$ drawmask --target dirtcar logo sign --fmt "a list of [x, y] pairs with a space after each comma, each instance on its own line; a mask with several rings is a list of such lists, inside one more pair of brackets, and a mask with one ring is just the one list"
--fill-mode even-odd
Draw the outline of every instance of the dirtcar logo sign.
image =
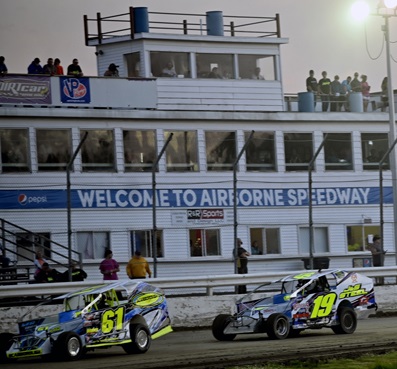
[[90, 89], [89, 78], [74, 78], [60, 77], [61, 97], [61, 103], [90, 103]]
[[5, 76], [0, 78], [0, 103], [19, 103], [42, 104], [51, 104], [50, 83], [50, 77], [41, 77], [37, 76], [33, 77], [17, 76]]
[[[202, 221], [206, 220], [219, 221], [226, 218], [227, 214], [222, 214], [223, 209], [232, 209], [234, 205], [234, 194], [232, 189], [170, 189], [156, 190], [156, 206], [162, 208], [185, 209], [184, 218], [189, 221], [198, 220]], [[77, 209], [115, 208], [113, 209], [146, 208], [153, 207], [152, 189], [81, 189], [71, 191], [71, 207]], [[309, 195], [307, 189], [287, 189], [252, 188], [248, 189], [239, 189], [236, 195], [238, 208], [275, 207], [293, 207], [308, 206]], [[67, 205], [67, 192], [63, 190], [22, 190], [0, 190], [0, 209], [7, 209], [65, 209]], [[314, 189], [311, 194], [313, 206], [362, 206], [379, 204], [379, 187], [368, 187], [350, 188], [342, 187], [340, 188], [330, 188]], [[391, 186], [384, 189], [384, 204], [393, 204]], [[188, 209], [190, 213], [186, 213]]]

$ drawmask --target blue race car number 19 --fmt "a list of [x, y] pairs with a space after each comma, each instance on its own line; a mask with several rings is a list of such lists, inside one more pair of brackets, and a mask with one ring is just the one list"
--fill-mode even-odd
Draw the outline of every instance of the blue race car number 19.
[[313, 308], [310, 318], [318, 318], [325, 317], [331, 314], [333, 306], [336, 300], [337, 296], [335, 293], [328, 293], [330, 294], [322, 295], [318, 296], [313, 302], [314, 305]]

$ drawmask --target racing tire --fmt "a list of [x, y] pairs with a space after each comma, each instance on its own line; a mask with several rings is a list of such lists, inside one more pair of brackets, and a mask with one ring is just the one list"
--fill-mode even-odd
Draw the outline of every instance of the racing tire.
[[333, 326], [331, 328], [335, 334], [351, 334], [355, 332], [357, 325], [357, 318], [353, 308], [349, 307], [340, 307], [338, 310], [339, 321], [339, 325]]
[[213, 335], [217, 340], [222, 341], [232, 341], [236, 336], [236, 334], [226, 334], [225, 335], [224, 330], [226, 327], [230, 322], [232, 318], [232, 316], [228, 314], [219, 314], [214, 320], [212, 324], [212, 331]]
[[6, 357], [6, 352], [11, 346], [14, 335], [10, 333], [1, 333], [0, 336], [0, 362], [3, 363], [10, 362], [14, 361], [14, 359], [10, 359]]
[[130, 332], [131, 342], [122, 345], [124, 351], [128, 354], [141, 354], [146, 353], [149, 349], [151, 345], [151, 335], [149, 329], [144, 325], [139, 323], [137, 324], [130, 324]]
[[266, 332], [269, 338], [274, 339], [279, 339], [279, 340], [287, 338], [289, 336], [290, 328], [290, 324], [288, 319], [285, 315], [277, 313], [270, 315], [266, 322]]
[[85, 351], [80, 338], [76, 333], [72, 332], [64, 332], [59, 335], [54, 344], [53, 358], [55, 356], [57, 360], [68, 361], [74, 361], [79, 360]]

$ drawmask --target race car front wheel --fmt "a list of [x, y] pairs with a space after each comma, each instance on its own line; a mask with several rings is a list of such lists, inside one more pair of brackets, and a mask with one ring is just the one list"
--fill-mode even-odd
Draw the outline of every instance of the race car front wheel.
[[356, 330], [357, 324], [357, 320], [356, 315], [354, 311], [351, 307], [341, 307], [338, 309], [339, 325], [333, 326], [331, 328], [335, 334], [352, 334]]
[[14, 335], [10, 333], [1, 333], [0, 336], [0, 362], [2, 362], [3, 363], [12, 361], [12, 359], [8, 359], [6, 353], [6, 352], [11, 346], [13, 342], [13, 339]]
[[56, 340], [54, 346], [54, 357], [61, 360], [67, 361], [71, 361], [78, 360], [82, 355], [84, 351], [80, 338], [76, 333], [72, 332], [62, 332]]
[[270, 315], [266, 322], [266, 332], [269, 338], [274, 339], [284, 339], [288, 337], [289, 336], [290, 328], [290, 324], [287, 317], [282, 314], [275, 313], [275, 314]]
[[232, 316], [228, 314], [219, 314], [214, 320], [212, 326], [212, 331], [213, 335], [217, 340], [222, 341], [232, 341], [236, 336], [236, 334], [226, 334], [225, 335], [224, 330], [226, 327], [230, 322], [232, 318]]
[[131, 342], [127, 343], [122, 346], [124, 350], [127, 354], [141, 354], [147, 352], [150, 347], [151, 343], [151, 337], [149, 329], [143, 324], [138, 323], [136, 324], [130, 324], [130, 332]]

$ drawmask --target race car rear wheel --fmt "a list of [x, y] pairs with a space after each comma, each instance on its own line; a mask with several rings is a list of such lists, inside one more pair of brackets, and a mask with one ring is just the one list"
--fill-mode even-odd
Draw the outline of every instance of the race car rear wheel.
[[13, 342], [12, 340], [13, 340], [14, 335], [10, 333], [1, 333], [0, 336], [0, 362], [4, 363], [7, 362], [13, 361], [13, 359], [11, 359], [7, 358], [6, 353], [6, 352], [11, 346]]
[[338, 309], [339, 325], [333, 326], [331, 328], [335, 334], [352, 334], [356, 330], [357, 324], [357, 320], [356, 315], [354, 311], [351, 307], [341, 307]]
[[231, 320], [232, 316], [228, 314], [219, 314], [214, 320], [212, 326], [212, 331], [213, 335], [217, 340], [222, 341], [232, 341], [236, 336], [236, 334], [226, 334], [225, 335], [224, 330]]
[[151, 337], [149, 329], [144, 325], [139, 323], [137, 324], [130, 324], [130, 332], [131, 342], [127, 343], [122, 346], [124, 350], [127, 354], [141, 354], [147, 352], [150, 347], [151, 343]]
[[83, 355], [84, 351], [80, 338], [76, 333], [72, 332], [62, 332], [56, 340], [54, 344], [54, 355], [57, 359], [65, 361], [71, 361], [78, 360]]
[[275, 313], [275, 314], [270, 315], [266, 322], [266, 332], [269, 338], [274, 339], [284, 339], [288, 337], [290, 330], [290, 324], [287, 317], [282, 314]]

